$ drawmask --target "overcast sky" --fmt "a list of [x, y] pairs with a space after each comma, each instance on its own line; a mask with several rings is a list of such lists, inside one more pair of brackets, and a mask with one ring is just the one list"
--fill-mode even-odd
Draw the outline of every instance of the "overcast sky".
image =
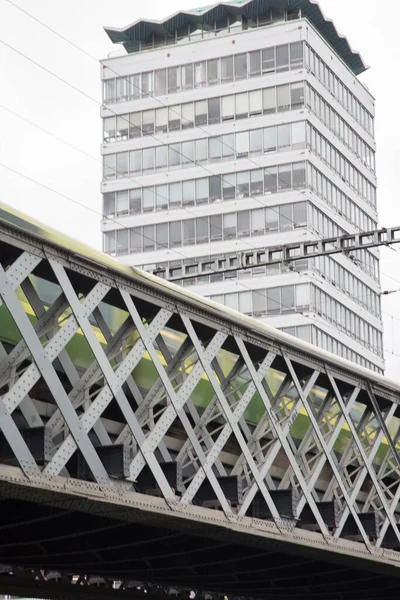
[[[0, 199], [99, 249], [101, 244], [100, 229], [101, 198], [100, 191], [101, 167], [100, 158], [101, 124], [99, 116], [101, 98], [100, 71], [98, 63], [70, 46], [4, 0], [0, 0], [0, 162], [76, 201], [90, 207], [94, 212], [86, 210], [60, 196], [0, 166]], [[376, 98], [376, 118], [379, 223], [383, 226], [400, 225], [400, 199], [397, 176], [400, 170], [399, 115], [398, 101], [400, 52], [398, 28], [398, 0], [386, 0], [383, 11], [374, 0], [319, 0], [325, 16], [333, 19], [339, 32], [347, 36], [353, 49], [360, 51], [365, 61], [372, 68], [360, 77]], [[97, 59], [103, 58], [120, 47], [111, 44], [102, 26], [122, 27], [140, 18], [159, 19], [180, 9], [207, 4], [206, 0], [149, 0], [145, 3], [134, 0], [12, 0], [18, 5], [69, 39]], [[383, 298], [387, 375], [400, 381], [400, 293]], [[381, 253], [382, 286], [386, 290], [400, 289], [400, 248], [396, 250], [384, 249]], [[68, 87], [4, 45], [9, 44], [81, 90], [93, 100]], [[10, 109], [79, 148], [93, 159], [69, 147], [12, 114]]]

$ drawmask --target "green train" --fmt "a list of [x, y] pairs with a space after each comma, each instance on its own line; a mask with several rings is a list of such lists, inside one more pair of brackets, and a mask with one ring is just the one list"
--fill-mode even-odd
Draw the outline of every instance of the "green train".
[[[147, 280], [157, 287], [170, 290], [181, 297], [215, 310], [216, 305], [212, 302], [140, 270], [120, 264], [114, 259], [46, 226], [18, 212], [4, 204], [0, 203], [0, 223], [32, 235], [107, 268], [137, 280]], [[358, 376], [384, 380], [378, 376], [339, 358], [322, 351], [245, 316], [234, 313], [235, 320], [262, 331], [271, 338], [298, 347], [320, 358], [326, 356], [331, 362], [344, 364], [347, 370], [356, 371]], [[82, 371], [88, 368], [93, 360], [92, 352], [82, 332], [78, 330], [67, 346], [66, 349], [76, 367]], [[144, 393], [150, 389], [158, 378], [157, 372], [149, 356], [145, 354], [132, 374], [136, 383]], [[0, 308], [0, 340], [9, 346], [15, 346], [21, 338], [19, 331], [4, 304]], [[45, 306], [50, 306], [61, 293], [61, 288], [53, 282], [36, 276], [31, 276], [31, 281]], [[128, 313], [121, 309], [106, 303], [102, 302], [99, 308], [111, 332], [115, 333], [128, 317]], [[205, 409], [214, 396], [213, 390], [208, 378], [204, 375], [191, 396], [194, 403], [200, 411]], [[255, 393], [246, 411], [245, 418], [251, 427], [255, 427], [264, 414], [265, 408], [259, 395]], [[309, 418], [305, 409], [302, 409], [291, 426], [291, 436], [300, 442], [309, 428]], [[173, 354], [183, 342], [185, 334], [173, 329], [165, 328], [162, 333], [164, 339]], [[237, 357], [229, 351], [221, 350], [218, 356], [224, 375], [228, 375], [235, 363]], [[284, 373], [272, 368], [267, 372], [267, 380], [272, 392], [277, 392], [284, 378]], [[339, 455], [343, 453], [352, 435], [345, 423], [334, 447], [335, 452]], [[296, 390], [290, 388], [277, 411], [277, 417], [284, 416], [283, 403], [289, 413], [296, 401]], [[237, 376], [230, 393], [239, 398], [249, 384], [249, 379], [244, 374]], [[34, 312], [22, 289], [18, 288], [17, 293], [26, 313], [33, 324], [37, 321]], [[315, 387], [310, 394], [310, 401], [315, 406], [321, 405], [327, 392], [324, 388]], [[380, 465], [388, 450], [388, 443], [384, 437], [375, 458], [375, 464]], [[326, 421], [322, 427], [333, 426], [340, 415], [339, 409], [326, 413]], [[352, 417], [356, 425], [362, 416], [365, 406], [355, 403], [352, 412]], [[393, 417], [389, 429], [393, 436], [400, 426], [400, 419]], [[98, 339], [103, 346], [107, 343], [93, 319], [92, 325]], [[376, 434], [374, 423], [363, 433], [373, 440]], [[60, 328], [70, 314], [70, 308], [58, 318]], [[188, 374], [193, 367], [190, 357], [185, 362], [185, 370]], [[134, 345], [138, 335], [133, 333], [128, 341], [128, 348]], [[218, 305], [218, 311], [227, 313], [232, 319], [232, 311]], [[159, 352], [160, 360], [165, 361]], [[391, 387], [397, 386], [391, 382]]]

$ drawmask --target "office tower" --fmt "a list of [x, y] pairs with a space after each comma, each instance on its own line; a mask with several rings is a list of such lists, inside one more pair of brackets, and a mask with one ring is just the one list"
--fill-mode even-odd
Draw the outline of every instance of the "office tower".
[[[102, 62], [104, 140], [103, 145], [104, 251], [117, 256], [123, 262], [157, 272], [197, 292], [380, 373], [384, 367], [383, 359], [378, 250], [368, 250], [296, 261], [291, 268], [285, 263], [257, 267], [260, 249], [295, 242], [371, 230], [377, 227], [374, 129], [374, 98], [357, 76], [367, 70], [361, 58], [312, 0], [240, 0], [177, 13], [160, 21], [140, 21], [121, 29], [105, 29], [113, 42], [124, 46]], [[252, 269], [240, 269], [241, 252], [255, 251]]]

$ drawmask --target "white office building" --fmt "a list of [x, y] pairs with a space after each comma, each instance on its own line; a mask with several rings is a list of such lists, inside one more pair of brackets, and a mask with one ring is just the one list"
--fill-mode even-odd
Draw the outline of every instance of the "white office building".
[[102, 145], [104, 216], [102, 223], [105, 252], [116, 256], [123, 262], [157, 272], [210, 298], [258, 318], [271, 325], [379, 372], [384, 369], [378, 251], [374, 250], [295, 261], [293, 270], [283, 264], [238, 269], [240, 253], [291, 243], [371, 230], [377, 227], [374, 124], [374, 99], [357, 76], [367, 69], [362, 60], [313, 0], [235, 0], [195, 10], [179, 12], [161, 21], [140, 21], [121, 29], [105, 29], [113, 42], [125, 46], [102, 61], [104, 141]]

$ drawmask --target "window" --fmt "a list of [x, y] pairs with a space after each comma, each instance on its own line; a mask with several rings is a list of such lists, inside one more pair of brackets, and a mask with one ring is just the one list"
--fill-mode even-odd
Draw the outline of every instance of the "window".
[[142, 97], [152, 96], [153, 94], [153, 72], [149, 72], [145, 73], [142, 73]]
[[115, 141], [116, 129], [116, 120], [114, 116], [112, 117], [106, 117], [103, 121], [104, 134], [103, 138], [105, 142], [113, 142]]
[[208, 178], [200, 178], [202, 179], [197, 179], [195, 183], [196, 189], [196, 204], [198, 204], [207, 203], [209, 198], [209, 183]]
[[238, 237], [245, 236], [249, 236], [250, 232], [250, 211], [242, 211], [237, 214], [237, 229]]
[[250, 171], [250, 193], [252, 196], [259, 195], [263, 195], [263, 169], [258, 169]]
[[254, 296], [252, 297], [253, 303], [253, 314], [257, 315], [258, 314], [265, 314], [266, 312], [266, 295], [265, 290], [253, 290], [252, 295]]
[[155, 94], [158, 95], [165, 95], [166, 93], [166, 69], [163, 69], [155, 71]]
[[153, 110], [148, 110], [142, 112], [143, 120], [142, 129], [143, 135], [153, 135], [154, 133], [155, 115], [155, 111]]
[[303, 65], [303, 43], [301, 42], [290, 43], [290, 65], [291, 69], [301, 68]]
[[168, 130], [168, 109], [166, 108], [160, 108], [156, 110], [156, 119], [155, 128], [156, 134], [161, 133], [166, 133]]
[[268, 88], [263, 90], [263, 112], [264, 114], [275, 113], [276, 111], [276, 88]]
[[116, 138], [119, 140], [124, 140], [128, 139], [129, 127], [129, 122], [127, 116], [128, 115], [120, 115], [122, 116], [117, 116], [116, 123]]
[[305, 163], [303, 162], [301, 163], [294, 163], [293, 166], [293, 188], [295, 189], [304, 188], [306, 184], [306, 178]]
[[289, 286], [283, 286], [281, 289], [281, 294], [282, 312], [293, 312], [295, 308], [295, 288], [294, 284]]
[[180, 166], [181, 162], [180, 145], [179, 143], [177, 144], [172, 144], [168, 146], [168, 163], [170, 168], [172, 168], [176, 166]]
[[140, 213], [141, 211], [141, 188], [137, 188], [139, 189], [131, 189], [130, 192], [130, 198], [129, 203], [130, 213], [135, 214]]
[[168, 108], [168, 126], [170, 131], [176, 130], [180, 130], [181, 126], [181, 105], [174, 105]]
[[155, 242], [154, 225], [148, 225], [143, 227], [143, 250], [144, 252], [148, 251], [156, 249], [155, 248]]
[[194, 180], [190, 180], [188, 181], [184, 181], [182, 184], [182, 200], [183, 206], [194, 205], [195, 193], [195, 189]]
[[235, 197], [235, 181], [236, 179], [235, 174], [229, 174], [223, 176], [222, 185], [222, 190], [223, 200], [227, 200], [234, 199]]
[[181, 226], [181, 222], [179, 221], [177, 222], [171, 222], [169, 225], [169, 232], [170, 246], [173, 247], [180, 246], [182, 245]]
[[231, 96], [226, 96], [222, 97], [222, 121], [224, 121], [234, 119], [235, 109], [235, 96], [233, 95], [229, 95]]
[[245, 132], [241, 132], [236, 134], [236, 150], [237, 158], [247, 157], [249, 153], [249, 133], [250, 132], [246, 131]]
[[277, 147], [277, 126], [269, 127], [263, 130], [263, 134], [264, 152], [266, 153], [276, 151]]
[[205, 86], [207, 82], [206, 75], [207, 68], [206, 63], [206, 61], [202, 61], [194, 64], [194, 75], [195, 87], [203, 87]]
[[289, 70], [289, 49], [288, 45], [284, 45], [276, 47], [276, 72]]
[[155, 196], [154, 192], [154, 188], [144, 188], [143, 191], [143, 212], [153, 212], [154, 210]]
[[276, 71], [275, 70], [275, 48], [269, 48], [267, 49], [263, 49], [262, 52], [262, 73], [264, 74], [272, 72]]
[[207, 100], [203, 100], [201, 101], [196, 101], [195, 104], [195, 126], [204, 125], [208, 124], [207, 123], [207, 111], [208, 105]]
[[116, 192], [116, 204], [117, 216], [127, 214], [129, 213], [129, 194], [128, 190], [122, 190], [124, 191], [120, 191]]
[[117, 153], [116, 169], [117, 173], [116, 172], [117, 178], [123, 178], [128, 176], [129, 174], [129, 153], [127, 152]]
[[290, 109], [290, 86], [288, 85], [277, 86], [277, 104], [278, 112], [286, 111]]
[[245, 314], [251, 314], [252, 312], [252, 292], [250, 291], [248, 292], [243, 292], [239, 294], [239, 306], [240, 312], [244, 313]]
[[182, 70], [181, 74], [182, 80], [182, 89], [192, 89], [193, 87], [194, 80], [193, 73], [193, 63], [186, 65], [182, 65]]
[[271, 288], [266, 290], [267, 292], [267, 310], [268, 314], [275, 314], [280, 313], [281, 309], [280, 288]]
[[223, 136], [222, 137], [222, 153], [223, 159], [224, 161], [233, 159], [235, 155], [235, 149], [234, 134], [228, 134]]
[[300, 147], [305, 147], [305, 126], [304, 122], [298, 122], [296, 123], [292, 123], [291, 128], [291, 138], [292, 136], [291, 144], [293, 148]]
[[123, 255], [128, 254], [129, 244], [129, 229], [120, 229], [122, 230], [117, 230], [116, 234], [116, 251], [118, 255]]
[[208, 73], [208, 85], [211, 85], [219, 83], [220, 79], [220, 61], [219, 59], [215, 59], [213, 60], [209, 60], [207, 65]]
[[248, 96], [247, 92], [239, 94], [236, 94], [235, 99], [235, 107], [236, 119], [247, 118], [248, 116], [249, 109], [248, 102]]
[[156, 168], [166, 168], [167, 166], [167, 146], [157, 146], [155, 149], [156, 152], [155, 163]]
[[247, 78], [247, 55], [246, 53], [242, 53], [234, 56], [235, 74], [235, 80], [238, 80]]
[[105, 217], [114, 216], [115, 214], [115, 196], [114, 192], [112, 193], [107, 193], [103, 195], [103, 214]]
[[157, 224], [156, 227], [156, 249], [167, 248], [168, 246], [168, 223], [164, 223], [162, 224]]
[[105, 155], [103, 158], [103, 178], [106, 180], [110, 179], [114, 179], [116, 175], [116, 157], [115, 153], [110, 155]]
[[252, 116], [261, 115], [263, 111], [262, 92], [261, 90], [257, 90], [249, 93], [249, 108], [250, 116]]
[[277, 167], [269, 167], [265, 169], [264, 174], [264, 180], [265, 194], [276, 193], [277, 191]]
[[213, 215], [211, 216], [210, 217], [210, 235], [211, 241], [215, 241], [222, 240], [222, 215]]
[[[290, 147], [291, 137], [291, 125], [289, 124], [284, 124], [286, 125], [282, 125], [278, 126], [277, 130], [278, 140], [278, 149], [284, 149]], [[303, 123], [303, 127], [304, 129], [304, 125]]]
[[221, 149], [222, 151], [220, 138], [216, 137], [214, 138], [209, 138], [208, 143], [209, 141], [209, 161], [216, 162], [220, 162], [221, 160]]
[[298, 202], [300, 203], [295, 203], [293, 206], [293, 213], [294, 227], [305, 226], [307, 223], [307, 204], [304, 202]]
[[299, 108], [302, 108], [304, 105], [304, 84], [302, 83], [293, 83], [295, 84], [291, 84], [291, 106], [292, 110]]
[[182, 204], [182, 186], [181, 182], [175, 182], [177, 183], [170, 184], [169, 188], [170, 206], [172, 208], [180, 207]]
[[265, 228], [267, 233], [273, 231], [277, 231], [279, 226], [279, 214], [276, 208], [268, 208], [266, 209], [265, 224]]
[[286, 205], [281, 205], [279, 208], [279, 218], [280, 230], [293, 230], [292, 208], [292, 204], [288, 204]]
[[202, 138], [204, 139], [199, 139], [195, 141], [196, 162], [200, 163], [205, 162], [206, 162], [208, 158], [207, 139], [208, 138]]
[[140, 150], [130, 151], [130, 172], [133, 173], [141, 173], [142, 169], [142, 151]]
[[264, 209], [260, 209], [252, 210], [251, 213], [251, 236], [255, 236], [264, 234]]
[[229, 239], [236, 238], [237, 234], [236, 230], [237, 218], [236, 212], [229, 214], [225, 214], [223, 217], [223, 231], [224, 239]]
[[250, 131], [250, 154], [253, 155], [259, 155], [262, 153], [263, 141], [263, 130], [261, 129], [258, 129]]
[[181, 156], [180, 158], [182, 165], [187, 164], [192, 164], [194, 161], [194, 141], [190, 140], [192, 141], [184, 142], [181, 145]]
[[114, 79], [111, 79], [104, 81], [104, 102], [107, 104], [115, 103], [116, 99], [116, 80]]
[[226, 57], [222, 57], [221, 62], [221, 77], [223, 82], [232, 81], [233, 79], [233, 56], [230, 56]]
[[182, 129], [191, 128], [193, 127], [194, 121], [194, 104], [192, 103], [187, 103], [182, 105]]
[[143, 113], [140, 112], [136, 113], [130, 113], [129, 116], [129, 136], [131, 139], [134, 138], [141, 137], [142, 133], [142, 114]]
[[140, 227], [138, 228], [132, 228], [130, 231], [130, 246], [131, 252], [141, 252], [142, 250], [142, 245], [143, 237], [141, 234], [141, 229]]
[[209, 179], [209, 193], [210, 201], [212, 202], [223, 199], [222, 198], [221, 189], [221, 177], [219, 176], [211, 176]]
[[219, 96], [218, 98], [209, 99], [208, 102], [208, 122], [209, 124], [218, 123], [221, 121], [220, 100]]
[[196, 221], [196, 244], [209, 242], [209, 228], [208, 217], [205, 217], [201, 218], [197, 218]]
[[237, 179], [238, 197], [241, 198], [248, 197], [249, 195], [249, 174], [248, 170], [243, 172], [238, 172], [237, 175]]
[[143, 171], [154, 170], [155, 162], [155, 149], [153, 148], [146, 148], [144, 149], [143, 150]]
[[176, 92], [180, 89], [181, 85], [180, 78], [180, 67], [169, 67], [168, 70], [168, 93], [172, 93]]
[[249, 71], [250, 77], [257, 76], [261, 74], [261, 54], [259, 50], [252, 52], [249, 53]]

